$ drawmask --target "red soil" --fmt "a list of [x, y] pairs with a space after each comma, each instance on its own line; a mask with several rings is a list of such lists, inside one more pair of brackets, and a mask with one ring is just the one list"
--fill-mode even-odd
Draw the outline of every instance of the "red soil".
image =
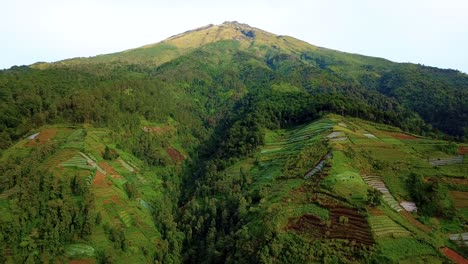
[[108, 163], [104, 161], [100, 163], [99, 162], [99, 166], [105, 170], [107, 174], [114, 175], [112, 174], [117, 174], [117, 173], [113, 168], [113, 167], [108, 164]]
[[112, 178], [119, 179], [123, 179], [123, 177], [118, 174], [111, 165], [110, 166], [107, 162], [103, 161], [104, 162], [99, 163], [99, 166], [105, 170], [107, 174], [111, 175]]
[[96, 171], [96, 174], [93, 180], [92, 185], [98, 187], [108, 187], [109, 185], [105, 180], [105, 175], [100, 172], [101, 171]]
[[107, 199], [103, 201], [103, 205], [110, 204], [110, 203], [117, 204], [117, 205], [121, 204], [119, 197], [115, 195], [113, 195], [109, 198], [111, 199]]
[[54, 137], [57, 133], [58, 132], [54, 129], [53, 129], [49, 128], [51, 129], [46, 129], [40, 132], [35, 138], [30, 140], [27, 145], [30, 146], [32, 146], [38, 144], [43, 144], [45, 143]]
[[115, 195], [113, 195], [110, 197], [112, 201], [116, 204], [121, 204], [119, 197]]
[[468, 146], [459, 146], [458, 150], [458, 154], [461, 155], [468, 155]]
[[444, 248], [440, 248], [440, 251], [446, 256], [454, 262], [458, 264], [468, 264], [468, 260], [463, 257], [456, 252], [449, 248], [443, 247]]
[[177, 163], [178, 163], [182, 162], [185, 158], [180, 152], [172, 148], [167, 148], [166, 150], [167, 154], [171, 157], [171, 159]]
[[386, 134], [398, 139], [407, 140], [412, 140], [419, 139], [416, 137], [408, 134], [396, 132], [387, 132]]

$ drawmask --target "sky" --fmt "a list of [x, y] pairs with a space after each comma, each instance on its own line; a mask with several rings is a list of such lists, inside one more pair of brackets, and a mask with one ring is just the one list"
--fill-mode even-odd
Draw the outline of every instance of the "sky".
[[126, 0], [0, 0], [0, 69], [8, 68], [14, 65], [28, 65], [40, 61], [52, 62], [74, 57], [86, 57], [116, 52], [158, 42], [176, 34], [208, 24], [219, 24], [225, 21], [238, 21], [280, 35], [289, 35], [318, 46], [354, 53], [385, 58], [398, 62], [409, 62], [444, 68], [456, 69], [468, 74], [468, 1], [464, 0], [284, 0], [238, 0], [234, 1], [210, 0], [185, 1], [181, 0]]

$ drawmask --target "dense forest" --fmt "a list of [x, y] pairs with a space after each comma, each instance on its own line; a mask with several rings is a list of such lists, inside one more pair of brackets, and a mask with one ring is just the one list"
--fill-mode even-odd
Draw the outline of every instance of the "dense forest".
[[[399, 64], [381, 59], [345, 53], [312, 46], [288, 37], [277, 36], [243, 25], [227, 23], [224, 30], [237, 32], [234, 37], [203, 42], [198, 47], [179, 47], [175, 38], [148, 48], [135, 49], [128, 52], [48, 64], [14, 67], [0, 72], [0, 143], [1, 163], [0, 193], [21, 185], [20, 190], [10, 197], [11, 220], [0, 225], [0, 241], [8, 247], [17, 262], [31, 263], [52, 261], [55, 257], [63, 255], [65, 245], [72, 241], [86, 241], [92, 232], [92, 227], [100, 224], [100, 214], [93, 208], [94, 198], [79, 176], [56, 178], [41, 164], [60, 148], [51, 143], [34, 149], [28, 157], [7, 156], [8, 149], [37, 129], [49, 125], [86, 126], [109, 129], [112, 140], [120, 151], [130, 153], [143, 162], [144, 166], [159, 171], [166, 168], [161, 175], [166, 190], [163, 199], [151, 204], [153, 221], [162, 241], [155, 252], [148, 253], [154, 262], [171, 263], [185, 262], [190, 263], [271, 263], [275, 262], [306, 263], [312, 259], [324, 261], [369, 261], [376, 258], [370, 247], [353, 245], [347, 242], [318, 240], [312, 244], [297, 236], [282, 237], [269, 225], [267, 212], [258, 219], [265, 222], [252, 232], [246, 230], [254, 214], [248, 209], [260, 205], [269, 195], [269, 188], [253, 188], [255, 181], [249, 170], [240, 168], [237, 174], [227, 176], [226, 170], [240, 161], [253, 158], [257, 150], [265, 144], [266, 131], [288, 129], [315, 121], [332, 113], [351, 118], [356, 118], [398, 128], [402, 131], [429, 138], [463, 142], [467, 140], [468, 126], [468, 75], [459, 72], [411, 64]], [[290, 159], [282, 169], [287, 178], [299, 178], [331, 149], [325, 142], [317, 142]], [[145, 132], [142, 128], [147, 123], [172, 123], [178, 124], [173, 136], [177, 139], [177, 145], [190, 157], [183, 162], [175, 163], [160, 151], [172, 144], [172, 139]], [[413, 197], [427, 215], [451, 215], [454, 209], [449, 206], [423, 206], [434, 202], [425, 200], [430, 190], [439, 188], [438, 183], [425, 184], [418, 175], [413, 175], [407, 186], [420, 189]], [[106, 229], [107, 235], [118, 250], [125, 251], [129, 245], [123, 232], [116, 229]], [[211, 35], [211, 27], [181, 35], [198, 44], [200, 34]], [[122, 187], [130, 199], [140, 197], [133, 184], [127, 183]], [[96, 259], [102, 264], [117, 261], [104, 252], [98, 252]], [[107, 146], [102, 159], [115, 160], [119, 156]], [[318, 186], [308, 186], [313, 190], [319, 190]]]

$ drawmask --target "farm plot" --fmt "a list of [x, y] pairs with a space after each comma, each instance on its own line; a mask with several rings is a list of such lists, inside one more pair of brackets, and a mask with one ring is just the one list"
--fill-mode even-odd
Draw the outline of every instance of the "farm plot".
[[100, 172], [105, 175], [106, 175], [106, 171], [99, 167], [99, 166], [95, 161], [85, 154], [81, 152], [78, 153], [86, 160], [87, 164], [88, 164], [94, 168], [95, 168]]
[[369, 133], [364, 133], [363, 135], [370, 139], [376, 139], [378, 138], [374, 135]]
[[28, 137], [30, 140], [28, 143], [29, 146], [32, 146], [38, 143], [43, 144], [54, 138], [57, 133], [58, 132], [54, 129], [44, 129], [44, 130], [40, 132], [35, 134]]
[[120, 211], [118, 214], [121, 221], [126, 227], [130, 227], [131, 226], [133, 221], [132, 220], [131, 216], [125, 211]]
[[131, 173], [135, 172], [135, 169], [122, 159], [120, 158], [118, 158], [117, 161], [118, 162], [126, 169], [131, 172], [133, 172]]
[[88, 165], [87, 161], [82, 155], [78, 154], [79, 155], [76, 155], [70, 159], [66, 161], [61, 163], [61, 166], [64, 167], [68, 167], [82, 169], [93, 171], [94, 169], [95, 168], [89, 165]]
[[110, 197], [114, 195], [115, 195], [115, 191], [112, 188], [108, 187], [102, 187], [98, 188], [94, 188], [93, 193], [98, 197]]
[[456, 208], [468, 208], [468, 192], [458, 191], [449, 191], [449, 195], [452, 199]]
[[329, 221], [326, 223], [318, 216], [311, 214], [305, 214], [299, 217], [291, 218], [289, 219], [289, 223], [287, 229], [296, 231], [318, 239], [344, 239], [366, 245], [372, 245], [374, 242], [369, 226], [365, 218], [354, 209], [343, 206], [335, 206], [334, 208], [330, 208], [330, 214]]
[[401, 202], [400, 203], [400, 204], [406, 211], [411, 212], [417, 212], [417, 207], [415, 203], [410, 201], [403, 201]]
[[85, 132], [83, 129], [78, 129], [71, 133], [67, 139], [66, 143], [64, 146], [64, 148], [68, 148], [77, 149], [79, 150], [84, 148], [84, 141], [86, 133]]
[[379, 190], [382, 194], [382, 197], [383, 201], [396, 211], [399, 212], [403, 210], [399, 203], [396, 201], [387, 188], [385, 184], [379, 176], [365, 175], [361, 176], [367, 184], [375, 189]]
[[65, 254], [71, 257], [81, 257], [85, 256], [90, 257], [94, 256], [95, 252], [95, 249], [91, 246], [84, 244], [72, 244], [68, 246], [67, 246], [65, 250]]
[[69, 149], [65, 149], [63, 150], [62, 150], [57, 154], [46, 160], [41, 166], [41, 167], [46, 168], [53, 168], [66, 161], [70, 159], [76, 155], [76, 150]]
[[468, 232], [464, 233], [451, 234], [449, 235], [449, 239], [455, 243], [459, 245], [464, 245], [468, 246]]
[[418, 138], [412, 135], [404, 133], [396, 132], [387, 132], [386, 134], [394, 138], [401, 140], [417, 140]]
[[431, 165], [436, 166], [441, 166], [453, 164], [459, 164], [463, 163], [464, 157], [463, 155], [458, 155], [458, 156], [447, 158], [440, 158], [430, 159], [428, 160]]
[[327, 153], [315, 167], [305, 174], [304, 179], [308, 179], [314, 175], [322, 170], [326, 163], [328, 159], [332, 157], [331, 153]]
[[[179, 163], [183, 162], [185, 158], [179, 151], [173, 148], [170, 147], [166, 149], [167, 154], [169, 155], [174, 162]], [[129, 161], [129, 163], [133, 168], [134, 166], [133, 167]]]
[[369, 219], [370, 224], [373, 234], [374, 232], [375, 237], [383, 237], [387, 236], [396, 237], [404, 237], [409, 236], [412, 234], [407, 230], [405, 229], [401, 226], [385, 215], [379, 215], [377, 216], [370, 216]]
[[330, 238], [337, 239], [346, 239], [350, 241], [355, 241], [366, 245], [370, 245], [374, 243], [372, 236], [370, 227], [365, 217], [358, 212], [354, 209], [344, 206], [337, 206], [330, 209], [330, 217], [331, 223]]
[[458, 150], [458, 154], [461, 155], [468, 155], [468, 146], [459, 146]]

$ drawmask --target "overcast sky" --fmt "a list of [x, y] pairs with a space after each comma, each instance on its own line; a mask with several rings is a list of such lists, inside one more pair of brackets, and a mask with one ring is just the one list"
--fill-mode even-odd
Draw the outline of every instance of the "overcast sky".
[[302, 1], [290, 0], [274, 0], [270, 1], [240, 0], [233, 1], [209, 0], [186, 1], [180, 0], [127, 0], [0, 0], [0, 69], [42, 61], [50, 62], [73, 57], [85, 57], [114, 52], [158, 42], [172, 35], [211, 23], [215, 24], [235, 20], [276, 34], [289, 35], [306, 41], [312, 44], [343, 51], [386, 58], [398, 62], [410, 62], [445, 68], [450, 68], [468, 72], [468, 0], [307, 0]]

